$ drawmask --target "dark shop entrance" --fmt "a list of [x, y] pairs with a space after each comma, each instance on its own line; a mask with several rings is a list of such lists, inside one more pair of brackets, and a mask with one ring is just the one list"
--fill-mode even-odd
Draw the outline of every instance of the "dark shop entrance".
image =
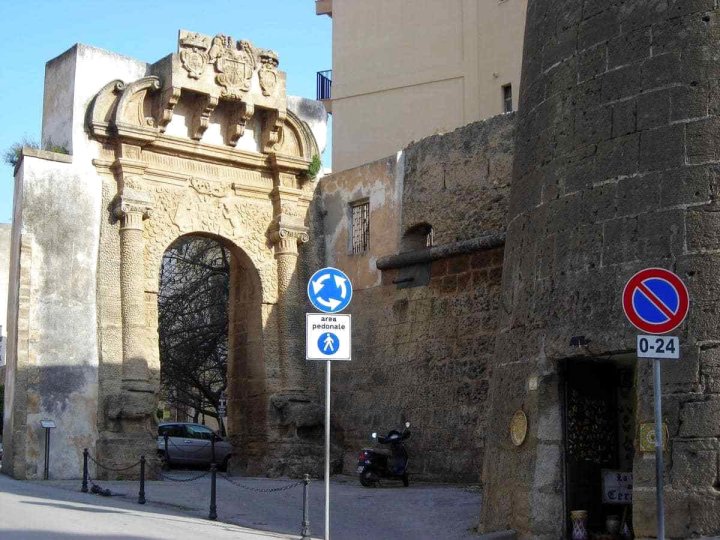
[[567, 359], [563, 366], [565, 469], [565, 488], [567, 524], [567, 538], [572, 538], [573, 529], [586, 528], [589, 538], [604, 538], [603, 534], [614, 535], [607, 538], [623, 538], [620, 534], [624, 529], [626, 536], [632, 529], [632, 471], [634, 451], [635, 411], [635, 364], [632, 360], [582, 359]]

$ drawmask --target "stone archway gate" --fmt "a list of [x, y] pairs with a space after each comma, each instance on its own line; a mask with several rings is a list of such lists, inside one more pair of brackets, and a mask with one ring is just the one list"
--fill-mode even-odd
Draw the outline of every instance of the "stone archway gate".
[[299, 327], [303, 301], [296, 288], [308, 269], [320, 263], [319, 243], [297, 250], [314, 235], [311, 207], [315, 186], [307, 171], [325, 136], [325, 114], [319, 102], [286, 97], [285, 78], [275, 53], [223, 35], [209, 36], [180, 30], [177, 52], [150, 64], [79, 44], [47, 64], [43, 127], [43, 145], [66, 148], [69, 155], [26, 149], [17, 168], [8, 317], [8, 361], [4, 429], [4, 471], [18, 478], [38, 478], [44, 468], [40, 419], [55, 419], [51, 473], [56, 478], [77, 477], [81, 472], [81, 448], [88, 447], [107, 464], [122, 465], [142, 453], [154, 455], [159, 359], [157, 335], [157, 298], [159, 270], [164, 250], [181, 235], [212, 235], [230, 248], [233, 254], [229, 349], [229, 428], [241, 459], [235, 464], [250, 470], [292, 474], [304, 466], [298, 446], [313, 446], [315, 442], [299, 440], [292, 426], [317, 416], [301, 351]]

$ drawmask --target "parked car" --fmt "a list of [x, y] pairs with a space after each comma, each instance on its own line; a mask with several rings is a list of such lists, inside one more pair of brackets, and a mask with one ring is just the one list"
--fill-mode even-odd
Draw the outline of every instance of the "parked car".
[[[188, 465], [209, 467], [212, 461], [212, 443], [214, 439], [215, 453], [215, 460], [220, 470], [226, 470], [230, 458], [232, 454], [232, 445], [206, 426], [199, 424], [174, 422], [176, 423], [161, 423], [158, 428], [157, 450], [160, 457], [168, 467], [179, 465]], [[167, 433], [167, 456], [165, 448], [165, 437]]]

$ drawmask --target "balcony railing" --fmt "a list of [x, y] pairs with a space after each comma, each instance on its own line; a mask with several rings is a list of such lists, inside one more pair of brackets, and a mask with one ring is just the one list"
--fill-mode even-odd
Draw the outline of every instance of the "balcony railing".
[[317, 72], [317, 100], [326, 100], [331, 99], [332, 75], [332, 70]]

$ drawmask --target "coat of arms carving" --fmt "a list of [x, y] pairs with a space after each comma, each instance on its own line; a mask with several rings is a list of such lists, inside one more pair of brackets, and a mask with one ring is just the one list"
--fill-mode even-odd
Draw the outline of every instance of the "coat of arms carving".
[[182, 65], [188, 73], [188, 76], [195, 79], [199, 79], [202, 74], [209, 59], [208, 54], [209, 43], [206, 37], [198, 33], [182, 32], [179, 41], [180, 51], [179, 53]]
[[277, 85], [277, 70], [279, 63], [277, 55], [274, 51], [268, 50], [261, 50], [259, 56], [261, 66], [258, 73], [260, 85], [263, 95], [268, 96], [272, 95]]
[[216, 77], [216, 82], [223, 87], [222, 96], [227, 98], [242, 99], [244, 93], [249, 92], [251, 80], [256, 65], [255, 50], [249, 41], [241, 40], [236, 43], [231, 37], [219, 35], [214, 38], [209, 54], [210, 62], [214, 62], [216, 69], [219, 73]]

